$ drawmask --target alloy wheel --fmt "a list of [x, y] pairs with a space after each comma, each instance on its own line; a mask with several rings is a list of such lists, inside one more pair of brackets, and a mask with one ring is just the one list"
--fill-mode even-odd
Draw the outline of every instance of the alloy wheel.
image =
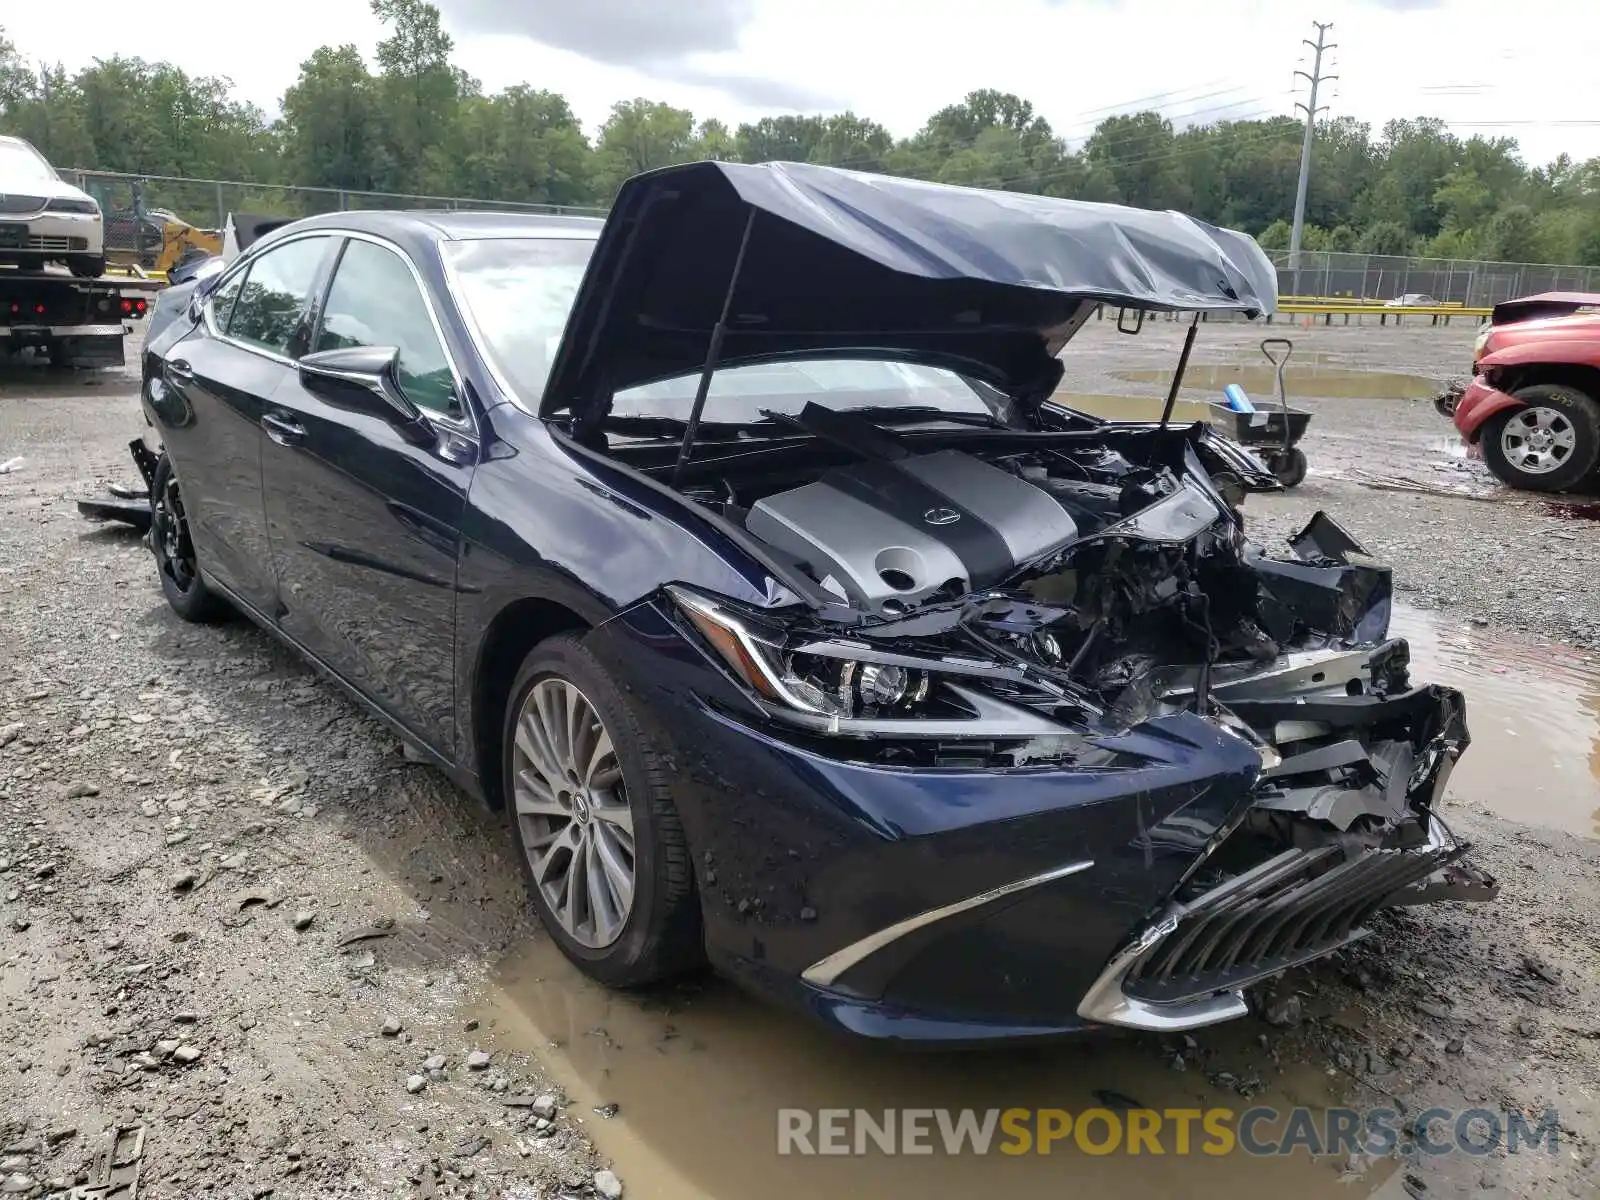
[[1507, 421], [1500, 435], [1500, 448], [1507, 462], [1518, 471], [1528, 475], [1544, 475], [1557, 469], [1567, 461], [1576, 447], [1576, 432], [1571, 421], [1565, 413], [1550, 407], [1535, 406], [1521, 409]]
[[152, 499], [153, 513], [151, 534], [161, 560], [161, 569], [170, 575], [180, 591], [187, 592], [197, 575], [193, 547], [189, 536], [178, 481], [170, 472], [164, 486]]
[[632, 908], [636, 875], [633, 821], [620, 764], [612, 738], [592, 703], [573, 683], [557, 677], [545, 677], [530, 688], [516, 716], [513, 752], [513, 805], [534, 880], [549, 909], [568, 935], [587, 948], [603, 949], [618, 940]]

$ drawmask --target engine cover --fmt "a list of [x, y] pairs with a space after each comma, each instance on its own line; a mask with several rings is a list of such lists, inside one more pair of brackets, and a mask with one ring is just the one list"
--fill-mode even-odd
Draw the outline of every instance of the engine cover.
[[901, 611], [950, 586], [960, 593], [994, 584], [1023, 562], [1061, 547], [1078, 536], [1074, 520], [1056, 500], [1032, 484], [960, 451], [951, 450], [887, 462], [872, 462], [831, 471], [815, 482], [757, 501], [745, 521], [750, 533], [807, 565], [825, 587], [853, 603], [878, 612]]

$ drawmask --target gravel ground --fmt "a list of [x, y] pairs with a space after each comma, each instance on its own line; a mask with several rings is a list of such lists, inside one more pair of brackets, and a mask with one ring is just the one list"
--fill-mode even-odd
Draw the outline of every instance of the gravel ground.
[[164, 606], [144, 544], [129, 532], [86, 524], [67, 501], [102, 479], [128, 479], [125, 442], [139, 426], [131, 379], [113, 373], [56, 383], [25, 373], [0, 388], [0, 462], [21, 454], [24, 466], [0, 477], [0, 1139], [0, 1193], [104, 1182], [95, 1163], [107, 1130], [144, 1131], [140, 1196], [485, 1195], [520, 1197], [591, 1194], [599, 1161], [556, 1087], [528, 1055], [499, 1052], [480, 1060], [476, 1021], [460, 1018], [494, 960], [532, 935], [501, 824], [427, 768], [406, 762], [396, 741], [271, 640], [241, 622], [214, 628], [184, 626]]
[[[543, 1046], [507, 1047], [469, 1017], [490, 968], [510, 948], [540, 935], [526, 918], [503, 827], [427, 768], [406, 763], [394, 739], [262, 634], [242, 623], [204, 629], [182, 625], [165, 608], [146, 551], [134, 536], [81, 521], [69, 501], [130, 473], [124, 444], [140, 426], [129, 373], [59, 379], [16, 371], [0, 380], [0, 460], [24, 458], [0, 485], [0, 1189], [19, 1194], [103, 1181], [106, 1135], [127, 1129], [120, 1155], [143, 1133], [141, 1196], [591, 1195], [615, 1190], [576, 1106], [565, 1106]], [[1223, 1097], [1308, 1061], [1339, 1077], [1351, 1102], [1562, 1110], [1562, 1154], [1420, 1161], [1404, 1167], [1411, 1195], [1595, 1196], [1600, 1092], [1600, 844], [1467, 812], [1457, 822], [1505, 888], [1497, 905], [1434, 907], [1390, 921], [1385, 937], [1286, 983], [1301, 1009], [1283, 1027], [1239, 1024], [1180, 1044], [1133, 1038], [1133, 1054], [1183, 1057], [1205, 1068]], [[1600, 636], [1600, 555], [1592, 526], [1563, 518], [1538, 499], [1506, 496], [1448, 452], [1449, 428], [1427, 402], [1311, 399], [1310, 478], [1297, 492], [1248, 502], [1258, 533], [1288, 533], [1325, 507], [1396, 569], [1414, 599], [1521, 634], [1593, 645]], [[1471, 330], [1296, 330], [1306, 351], [1443, 377], [1465, 362]], [[1071, 352], [1072, 381], [1090, 391], [1131, 391], [1111, 371], [1174, 361], [1179, 333], [1159, 324], [1133, 339], [1091, 327]], [[1492, 499], [1374, 489], [1351, 475], [1353, 467], [1469, 488]], [[1243, 360], [1256, 339], [1237, 326], [1208, 326], [1195, 362]]]

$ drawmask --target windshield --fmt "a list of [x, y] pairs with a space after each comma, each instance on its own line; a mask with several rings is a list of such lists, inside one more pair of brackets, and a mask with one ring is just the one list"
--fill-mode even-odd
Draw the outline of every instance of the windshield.
[[[571, 309], [595, 243], [586, 239], [494, 239], [446, 241], [441, 247], [460, 301], [496, 374], [531, 408], [536, 405], [544, 390]], [[896, 362], [844, 358], [779, 362], [727, 368], [714, 374], [703, 416], [708, 422], [759, 422], [762, 409], [794, 415], [810, 400], [829, 408], [934, 408], [944, 412], [989, 413], [975, 390], [951, 371]], [[614, 397], [613, 415], [687, 420], [699, 380], [698, 373], [623, 390]]]
[[51, 165], [26, 143], [15, 141], [0, 141], [0, 186], [10, 181], [30, 183], [44, 183], [57, 181], [58, 177]]
[[[709, 422], [743, 423], [761, 420], [762, 411], [795, 415], [810, 401], [833, 410], [864, 408], [929, 408], [944, 412], [989, 413], [976, 392], [958, 376], [945, 370], [883, 360], [841, 358], [767, 363], [728, 368], [714, 373], [702, 418]], [[612, 415], [662, 417], [687, 421], [700, 378], [698, 373], [620, 391], [614, 399]]]
[[478, 344], [499, 377], [531, 408], [536, 405], [544, 389], [571, 309], [595, 243], [588, 239], [536, 238], [485, 238], [441, 243], [441, 251], [452, 274], [457, 296], [476, 332]]

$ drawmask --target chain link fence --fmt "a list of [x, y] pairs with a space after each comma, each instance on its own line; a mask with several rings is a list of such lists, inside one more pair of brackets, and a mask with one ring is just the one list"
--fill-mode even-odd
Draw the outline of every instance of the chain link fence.
[[1280, 295], [1376, 301], [1388, 301], [1401, 296], [1421, 294], [1441, 303], [1458, 303], [1468, 307], [1488, 307], [1505, 300], [1550, 291], [1600, 292], [1600, 267], [1435, 259], [1340, 252], [1301, 251], [1298, 270], [1292, 265], [1287, 250], [1270, 253], [1277, 271]]
[[602, 216], [603, 208], [502, 201], [471, 197], [390, 193], [161, 176], [145, 176], [79, 169], [62, 172], [63, 176], [99, 201], [106, 221], [107, 250], [146, 257], [161, 247], [160, 221], [150, 219], [152, 214], [167, 212], [200, 229], [221, 229], [230, 213], [296, 218], [343, 210], [404, 209], [470, 209], [560, 215]]

